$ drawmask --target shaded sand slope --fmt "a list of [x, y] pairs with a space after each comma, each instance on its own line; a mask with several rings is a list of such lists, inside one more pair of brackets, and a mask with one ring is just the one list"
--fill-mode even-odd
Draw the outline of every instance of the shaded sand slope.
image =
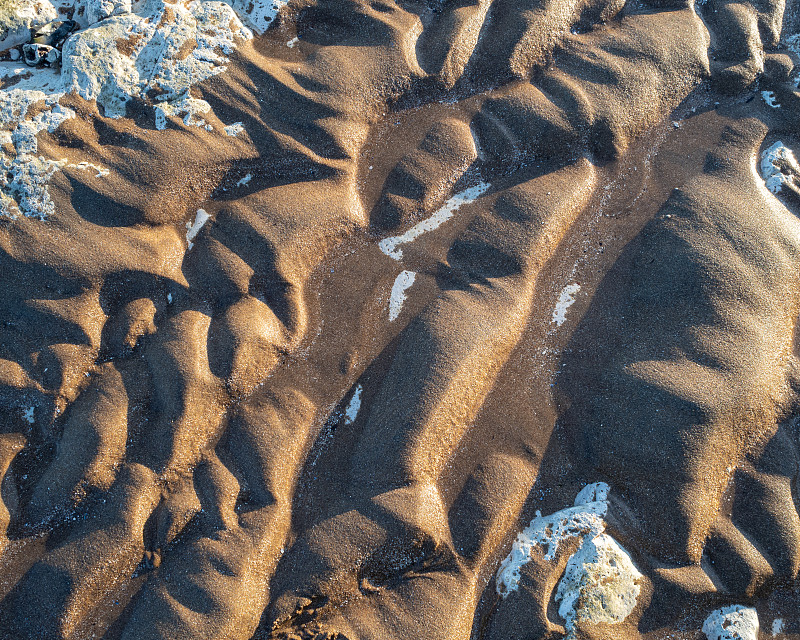
[[[727, 468], [762, 437], [771, 433], [789, 406], [795, 367], [792, 350], [797, 301], [795, 271], [798, 231], [796, 220], [764, 187], [753, 168], [764, 128], [755, 121], [745, 121], [723, 133], [723, 144], [707, 157], [706, 174], [676, 191], [637, 241], [636, 253], [629, 258], [627, 289], [611, 305], [603, 302], [605, 338], [598, 341], [582, 367], [570, 361], [564, 376], [586, 381], [581, 371], [590, 361], [596, 369], [594, 384], [568, 393], [569, 421], [580, 431], [579, 448], [594, 465], [628, 485], [631, 500], [645, 500], [676, 506], [676, 514], [663, 510], [663, 521], [647, 523], [653, 533], [663, 530], [665, 540], [686, 540], [686, 545], [675, 549], [675, 558], [696, 559], [730, 472]], [[636, 469], [673, 479], [659, 488], [649, 487], [637, 497]], [[696, 436], [690, 457], [669, 453]], [[635, 439], [636, 453], [629, 459], [624, 444]], [[714, 428], [714, 424], [726, 424], [735, 430]], [[608, 330], [611, 322], [618, 323], [619, 330]], [[684, 495], [662, 495], [658, 489]], [[674, 302], [663, 306], [665, 296]], [[667, 425], [686, 424], [670, 430]]]
[[[779, 425], [795, 407], [796, 364], [793, 341], [797, 299], [796, 267], [799, 229], [796, 218], [765, 190], [754, 168], [765, 127], [755, 120], [740, 120], [724, 129], [719, 145], [707, 156], [703, 174], [674, 192], [609, 274], [574, 340], [560, 376], [560, 401], [565, 409], [563, 422], [574, 456], [615, 487], [619, 501], [614, 508], [617, 528], [645, 553], [668, 562], [655, 570], [659, 580], [699, 597], [700, 593], [749, 598], [768, 584], [796, 577], [798, 518], [792, 489], [796, 471], [796, 448]], [[722, 497], [727, 488], [736, 501]]]

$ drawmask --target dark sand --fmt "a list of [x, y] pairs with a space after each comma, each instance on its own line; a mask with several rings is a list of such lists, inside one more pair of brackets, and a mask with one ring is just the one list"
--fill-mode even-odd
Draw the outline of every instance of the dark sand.
[[[107, 177], [65, 166], [50, 179], [52, 215], [0, 217], [0, 550], [0, 636], [11, 639], [419, 640], [663, 639], [800, 638], [799, 365], [795, 334], [800, 305], [800, 174], [784, 165], [785, 184], [777, 196], [766, 190], [760, 153], [778, 141], [799, 150], [800, 98], [792, 69], [799, 57], [787, 47], [800, 22], [792, 4], [711, 0], [696, 9], [681, 2], [477, 0], [471, 3], [319, 0], [289, 4], [268, 31], [233, 51], [227, 70], [191, 89], [212, 107], [211, 131], [170, 118], [165, 131], [152, 127], [153, 96], [130, 102], [126, 118], [107, 118], [102, 107], [73, 94], [60, 99], [78, 115], [38, 135], [39, 154], [109, 168]], [[597, 523], [636, 571], [633, 601], [618, 615], [622, 578], [593, 578], [590, 570], [572, 615], [559, 611], [564, 570], [596, 536], [586, 528], [532, 549], [520, 569], [518, 588], [499, 594], [498, 568], [532, 518], [569, 508], [584, 485], [600, 482], [610, 490]], [[738, 612], [713, 635], [712, 612], [735, 604], [758, 616], [760, 632], [739, 630]], [[437, 214], [438, 221], [406, 244], [390, 241]], [[389, 299], [402, 271], [416, 274], [403, 299]], [[188, 246], [186, 232], [200, 208], [211, 215]], [[242, 122], [247, 135], [220, 136], [218, 124]]]

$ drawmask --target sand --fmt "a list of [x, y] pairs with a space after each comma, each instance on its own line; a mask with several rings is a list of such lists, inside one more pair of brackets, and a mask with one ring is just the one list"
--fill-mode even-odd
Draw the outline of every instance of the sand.
[[[15, 0], [0, 8], [0, 546], [0, 638], [14, 640], [372, 640], [410, 637], [433, 640], [752, 640], [800, 638], [800, 499], [800, 352], [795, 335], [800, 306], [800, 91], [800, 12], [782, 2], [635, 0], [293, 0], [274, 3], [206, 0]], [[51, 62], [28, 67], [22, 59], [32, 40], [48, 42]], [[71, 20], [66, 40], [47, 40], [54, 19]]]

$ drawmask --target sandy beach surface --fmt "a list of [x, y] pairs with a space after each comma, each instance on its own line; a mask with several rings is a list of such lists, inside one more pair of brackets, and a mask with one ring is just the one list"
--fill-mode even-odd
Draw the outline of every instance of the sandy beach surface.
[[800, 6], [779, 0], [3, 0], [0, 4], [0, 639], [19, 640], [733, 640], [800, 639], [800, 349], [796, 341], [800, 284]]

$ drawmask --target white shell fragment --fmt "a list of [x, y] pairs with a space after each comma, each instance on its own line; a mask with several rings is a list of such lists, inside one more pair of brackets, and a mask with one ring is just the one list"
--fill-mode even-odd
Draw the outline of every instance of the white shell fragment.
[[740, 605], [732, 605], [712, 612], [704, 622], [702, 630], [708, 640], [757, 640], [759, 628], [758, 614], [754, 608]]
[[186, 237], [189, 250], [193, 247], [193, 241], [199, 232], [208, 221], [210, 219], [210, 215], [202, 208], [197, 210], [194, 223], [192, 224], [187, 223], [187, 230]]
[[76, 17], [82, 22], [84, 27], [94, 24], [112, 16], [122, 15], [133, 12], [131, 0], [78, 0], [76, 4], [77, 6]]
[[569, 538], [579, 538], [579, 549], [569, 558], [565, 572], [556, 589], [555, 600], [560, 603], [559, 614], [565, 621], [568, 639], [574, 638], [577, 622], [617, 624], [624, 621], [634, 609], [640, 592], [639, 582], [642, 577], [626, 550], [605, 532], [604, 518], [607, 512], [609, 487], [604, 482], [586, 485], [578, 494], [573, 507], [566, 508], [549, 516], [542, 516], [539, 512], [527, 528], [518, 535], [510, 553], [502, 562], [496, 578], [497, 592], [504, 598], [517, 590], [521, 576], [520, 571], [531, 559], [532, 553], [536, 548], [545, 560], [554, 560], [559, 546]]
[[766, 104], [772, 108], [777, 108], [781, 107], [781, 104], [777, 102], [777, 99], [773, 91], [761, 91], [762, 98]]

